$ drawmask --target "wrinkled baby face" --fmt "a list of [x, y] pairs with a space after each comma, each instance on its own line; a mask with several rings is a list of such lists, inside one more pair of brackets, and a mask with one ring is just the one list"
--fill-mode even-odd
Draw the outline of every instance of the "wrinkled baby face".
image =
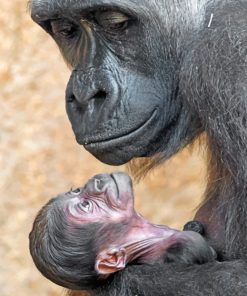
[[75, 221], [86, 223], [91, 223], [98, 222], [103, 223], [118, 222], [127, 219], [135, 213], [133, 206], [133, 201], [134, 199], [132, 186], [132, 182], [129, 176], [123, 173], [115, 173], [111, 174], [105, 174], [97, 175], [89, 180], [85, 186], [69, 192], [59, 197], [64, 201], [64, 209], [69, 219]]

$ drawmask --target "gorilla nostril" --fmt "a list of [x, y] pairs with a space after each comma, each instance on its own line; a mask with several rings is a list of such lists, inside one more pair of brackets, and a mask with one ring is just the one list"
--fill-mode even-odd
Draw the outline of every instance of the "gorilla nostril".
[[94, 182], [95, 189], [99, 192], [102, 192], [103, 188], [105, 187], [106, 183], [104, 180], [100, 179], [95, 179]]
[[79, 107], [79, 105], [84, 105], [88, 103], [92, 99], [97, 102], [97, 101], [99, 102], [105, 100], [107, 96], [107, 94], [105, 91], [101, 90], [95, 92], [94, 93], [90, 92], [88, 94], [80, 93], [78, 96], [76, 92], [67, 94], [66, 98], [66, 102], [69, 103], [77, 103]]
[[107, 93], [105, 91], [101, 90], [97, 92], [92, 98], [98, 100], [106, 99], [107, 95]]

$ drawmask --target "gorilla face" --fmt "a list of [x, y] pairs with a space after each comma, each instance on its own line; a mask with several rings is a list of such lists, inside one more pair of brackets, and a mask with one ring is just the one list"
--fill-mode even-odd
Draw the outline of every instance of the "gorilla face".
[[66, 60], [73, 70], [66, 90], [66, 108], [77, 142], [82, 145], [91, 153], [103, 162], [114, 165], [119, 165], [127, 162], [135, 157], [150, 156], [162, 152], [163, 158], [167, 158], [193, 137], [198, 126], [192, 124], [195, 120], [178, 94], [179, 72], [179, 59], [175, 49], [178, 46], [171, 42], [171, 31], [161, 25], [162, 21], [157, 4], [144, 3], [140, 5], [137, 1], [83, 1], [65, 1], [59, 0], [42, 2], [33, 0], [31, 6], [33, 19], [38, 23], [54, 38]]

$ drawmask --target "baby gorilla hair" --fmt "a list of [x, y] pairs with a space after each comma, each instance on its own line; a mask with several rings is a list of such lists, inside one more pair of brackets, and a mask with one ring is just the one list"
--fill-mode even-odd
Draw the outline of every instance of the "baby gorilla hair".
[[98, 277], [95, 267], [95, 263], [97, 251], [95, 248], [95, 241], [102, 224], [98, 223], [92, 223], [84, 225], [81, 223], [77, 223], [69, 220], [65, 212], [61, 207], [59, 199], [54, 198], [40, 210], [34, 222], [32, 231], [29, 236], [30, 242], [30, 252], [36, 266], [43, 275], [55, 283], [62, 286], [67, 287], [68, 285], [74, 289], [87, 289], [93, 285], [97, 285]]

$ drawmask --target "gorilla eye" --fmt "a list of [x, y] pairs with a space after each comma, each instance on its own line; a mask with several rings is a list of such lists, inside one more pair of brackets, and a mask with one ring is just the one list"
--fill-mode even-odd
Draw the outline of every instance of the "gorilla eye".
[[95, 15], [95, 19], [98, 24], [99, 25], [103, 28], [107, 30], [114, 31], [118, 31], [126, 29], [128, 27], [130, 20], [130, 18], [126, 15], [124, 13], [113, 11], [97, 11]]
[[59, 38], [73, 38], [76, 34], [78, 32], [78, 28], [75, 25], [68, 21], [60, 19], [56, 19], [58, 20], [51, 20], [50, 23], [51, 33], [55, 36]]
[[79, 204], [79, 208], [84, 211], [88, 212], [90, 209], [90, 202], [85, 200], [86, 201], [84, 201]]

